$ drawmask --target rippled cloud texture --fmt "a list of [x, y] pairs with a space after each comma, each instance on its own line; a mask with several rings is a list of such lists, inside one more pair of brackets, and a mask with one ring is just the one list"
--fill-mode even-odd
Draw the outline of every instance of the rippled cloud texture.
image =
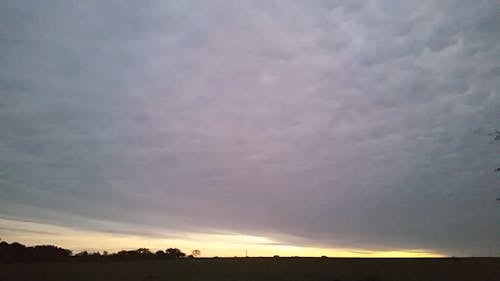
[[162, 233], [181, 235], [185, 232], [232, 232], [263, 236], [294, 245], [372, 249], [427, 249], [452, 255], [499, 255], [500, 224], [498, 175], [492, 171], [498, 165], [499, 145], [489, 135], [500, 122], [500, 22], [498, 1], [61, 1], [3, 0], [0, 5], [0, 216], [68, 226], [91, 231], [128, 232], [147, 236]]

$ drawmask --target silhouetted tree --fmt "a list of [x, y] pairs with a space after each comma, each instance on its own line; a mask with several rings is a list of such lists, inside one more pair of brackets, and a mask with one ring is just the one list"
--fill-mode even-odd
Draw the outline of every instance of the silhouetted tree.
[[40, 245], [42, 246], [37, 246], [28, 248], [33, 254], [35, 256], [35, 260], [62, 260], [67, 258], [71, 256], [71, 251], [66, 249], [61, 248], [51, 245]]
[[75, 253], [75, 257], [87, 257], [89, 255], [87, 251], [84, 251], [80, 252], [76, 254]]
[[145, 248], [140, 248], [136, 250], [136, 253], [139, 255], [145, 256], [152, 255], [152, 253], [149, 249]]
[[98, 252], [91, 252], [83, 251], [74, 255], [74, 258], [85, 261], [90, 261], [97, 260], [101, 258], [101, 254]]
[[134, 250], [123, 250], [110, 255], [105, 250], [101, 256], [101, 252], [94, 252], [82, 251], [72, 256], [70, 250], [50, 245], [44, 245], [31, 247], [27, 247], [19, 243], [13, 242], [15, 243], [10, 244], [4, 241], [0, 241], [0, 262], [22, 262], [45, 261], [52, 261], [65, 260], [71, 257], [83, 261], [90, 261], [106, 259], [123, 260], [154, 259], [165, 259], [182, 258], [186, 256], [182, 251], [176, 248], [169, 248], [164, 251], [162, 250], [152, 253], [148, 248], [141, 248]]
[[150, 258], [154, 257], [154, 255], [149, 249], [145, 248], [138, 248], [140, 249], [132, 250], [124, 250], [120, 251], [113, 255], [115, 258], [124, 259], [135, 259]]
[[201, 252], [199, 249], [193, 249], [191, 254], [193, 257], [197, 257], [200, 256]]
[[28, 247], [16, 242], [10, 244], [6, 242], [0, 242], [0, 261], [5, 262], [21, 262], [44, 261], [50, 261], [65, 260], [71, 256], [71, 251], [69, 250], [50, 245], [44, 245], [40, 246]]
[[169, 248], [165, 250], [165, 256], [169, 258], [181, 258], [187, 256], [183, 252], [176, 248]]

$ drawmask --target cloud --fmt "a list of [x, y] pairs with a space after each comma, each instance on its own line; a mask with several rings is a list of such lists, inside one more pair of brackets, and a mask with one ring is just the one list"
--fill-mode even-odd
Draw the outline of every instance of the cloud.
[[186, 232], [234, 231], [251, 235], [262, 235], [301, 245], [387, 249], [430, 249], [451, 254], [498, 255], [498, 210], [494, 144], [488, 134], [498, 122], [500, 44], [495, 39], [499, 24], [491, 0], [473, 4], [465, 1], [398, 3], [391, 1], [250, 1], [243, 3], [217, 0], [209, 3], [154, 1], [148, 3], [52, 1], [44, 5], [31, 1], [5, 1], [1, 4], [0, 99], [0, 213], [92, 230], [105, 230], [95, 220], [118, 222], [144, 229]]

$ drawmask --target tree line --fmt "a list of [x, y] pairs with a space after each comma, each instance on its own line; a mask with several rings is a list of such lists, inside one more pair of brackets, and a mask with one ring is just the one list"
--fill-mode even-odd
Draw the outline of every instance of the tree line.
[[153, 252], [146, 248], [141, 248], [134, 250], [124, 250], [114, 253], [109, 254], [105, 250], [103, 253], [97, 252], [90, 252], [84, 251], [73, 254], [71, 250], [51, 245], [26, 246], [17, 242], [9, 243], [2, 241], [0, 244], [0, 262], [6, 263], [21, 262], [61, 261], [76, 260], [88, 261], [97, 260], [130, 260], [153, 259], [167, 259], [192, 258], [198, 254], [199, 256], [199, 250], [193, 250], [194, 255], [187, 255], [177, 248], [170, 248]]

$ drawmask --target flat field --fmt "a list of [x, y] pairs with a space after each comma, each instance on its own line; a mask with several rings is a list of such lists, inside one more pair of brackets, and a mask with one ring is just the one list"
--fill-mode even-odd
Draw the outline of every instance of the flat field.
[[38, 280], [57, 281], [100, 280], [113, 281], [171, 280], [242, 281], [266, 281], [270, 280], [299, 281], [377, 281], [389, 281], [393, 280], [402, 281], [427, 281], [440, 280], [459, 281], [463, 280], [472, 281], [500, 281], [500, 258], [458, 258], [382, 259], [328, 258], [199, 258], [193, 259], [134, 261], [119, 262], [115, 261], [76, 261], [41, 263], [0, 264], [0, 281], [34, 281]]

